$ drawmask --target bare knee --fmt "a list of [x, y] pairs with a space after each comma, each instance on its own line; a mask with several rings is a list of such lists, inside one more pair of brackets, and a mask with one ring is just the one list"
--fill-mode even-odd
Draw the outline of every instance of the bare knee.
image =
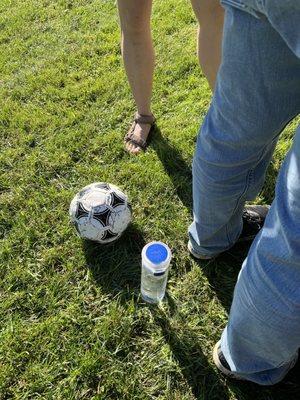
[[150, 30], [150, 23], [148, 23], [137, 18], [131, 18], [131, 19], [121, 24], [121, 28], [123, 36], [127, 38], [129, 38], [136, 39], [141, 38], [148, 34]]
[[144, 36], [149, 33], [150, 29], [151, 7], [151, 1], [147, 0], [119, 0], [119, 9], [120, 21], [122, 33], [125, 38], [133, 38], [137, 39]]
[[191, 0], [192, 6], [195, 14], [197, 18], [200, 25], [214, 24], [219, 21], [222, 22], [224, 15], [224, 9], [220, 4], [220, 0]]

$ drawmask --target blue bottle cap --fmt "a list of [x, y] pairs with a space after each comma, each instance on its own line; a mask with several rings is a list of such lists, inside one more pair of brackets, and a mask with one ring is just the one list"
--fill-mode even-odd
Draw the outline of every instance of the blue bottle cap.
[[157, 243], [153, 243], [147, 248], [146, 252], [146, 256], [151, 263], [154, 264], [160, 264], [164, 262], [168, 259], [169, 254], [167, 249], [163, 244]]

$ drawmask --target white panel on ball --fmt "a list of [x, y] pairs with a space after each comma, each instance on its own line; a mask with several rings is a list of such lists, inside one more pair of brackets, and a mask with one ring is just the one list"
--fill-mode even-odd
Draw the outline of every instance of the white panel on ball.
[[69, 210], [71, 221], [75, 226], [78, 233], [82, 238], [98, 242], [103, 244], [112, 242], [119, 238], [131, 221], [132, 217], [131, 208], [127, 197], [117, 186], [102, 182], [97, 182], [83, 188], [80, 192], [76, 194], [70, 205], [70, 210]]

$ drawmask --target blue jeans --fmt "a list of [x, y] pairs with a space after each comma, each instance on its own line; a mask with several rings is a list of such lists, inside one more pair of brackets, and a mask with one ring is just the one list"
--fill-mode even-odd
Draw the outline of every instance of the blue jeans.
[[[280, 133], [289, 121], [300, 112], [300, 0], [223, 0], [226, 10], [223, 43], [223, 59], [218, 75], [214, 97], [198, 138], [193, 164], [193, 184], [194, 220], [188, 232], [194, 252], [206, 255], [215, 255], [231, 247], [236, 241], [242, 231], [242, 211], [246, 201], [253, 200], [261, 189], [265, 178], [265, 173]], [[293, 364], [300, 346], [300, 128], [298, 128], [293, 144], [281, 168], [276, 187], [276, 195], [262, 230], [253, 243], [238, 278], [228, 324], [222, 335], [221, 348], [232, 370], [246, 379], [264, 385], [273, 384], [281, 380]]]

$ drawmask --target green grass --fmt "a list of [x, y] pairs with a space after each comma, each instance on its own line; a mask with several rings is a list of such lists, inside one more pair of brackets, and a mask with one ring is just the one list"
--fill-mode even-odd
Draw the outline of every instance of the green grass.
[[[124, 152], [122, 140], [134, 111], [134, 106], [121, 62], [117, 13], [114, 1], [78, 0], [1, 0], [0, 5], [0, 135], [1, 141], [0, 174], [0, 399], [160, 399], [181, 400], [204, 399], [236, 400], [251, 399], [263, 400], [296, 398], [300, 393], [296, 377], [290, 385], [271, 388], [259, 388], [249, 383], [237, 383], [225, 380], [212, 364], [211, 350], [225, 325], [236, 278], [247, 249], [237, 252], [233, 251], [220, 261], [198, 265], [186, 252], [187, 228], [191, 220], [191, 163], [197, 130], [207, 110], [211, 94], [197, 63], [195, 48], [196, 23], [188, 3], [183, 0], [154, 0], [153, 28], [157, 59], [153, 105], [159, 127], [149, 150], [138, 157], [130, 157]], [[134, 222], [122, 239], [111, 247], [83, 244], [68, 221], [68, 205], [74, 194], [83, 186], [94, 181], [107, 181], [118, 185], [128, 193], [134, 207]], [[166, 301], [159, 307], [147, 306], [139, 296], [140, 252], [145, 242], [159, 239], [168, 243], [174, 254]], [[257, 201], [271, 202], [278, 168], [291, 142], [296, 122], [286, 129], [277, 148], [267, 179], [266, 186]]]

